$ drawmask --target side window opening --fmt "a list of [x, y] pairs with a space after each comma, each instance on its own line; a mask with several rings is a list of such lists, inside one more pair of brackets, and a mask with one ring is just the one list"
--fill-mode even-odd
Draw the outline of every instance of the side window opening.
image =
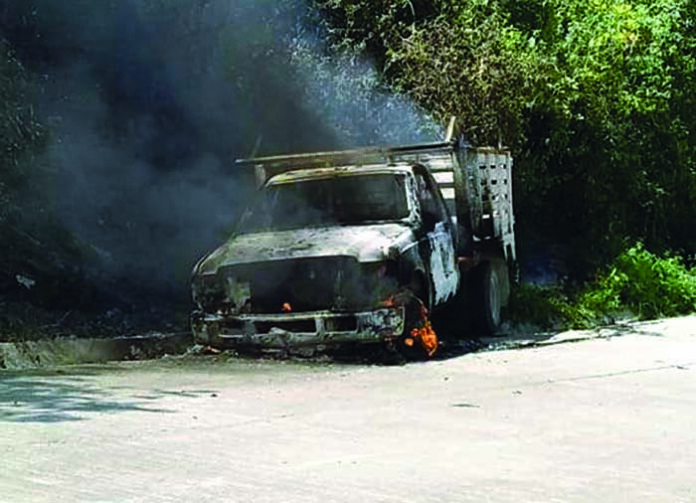
[[441, 201], [437, 196], [435, 189], [429, 179], [421, 172], [416, 172], [417, 194], [421, 210], [424, 223], [429, 230], [433, 228], [437, 222], [445, 221], [447, 217], [444, 207]]

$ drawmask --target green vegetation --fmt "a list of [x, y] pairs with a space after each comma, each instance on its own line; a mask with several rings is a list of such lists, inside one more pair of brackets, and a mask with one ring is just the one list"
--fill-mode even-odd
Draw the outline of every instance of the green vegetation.
[[560, 287], [542, 287], [526, 284], [518, 286], [511, 305], [512, 316], [515, 320], [549, 328], [587, 328], [625, 317], [647, 320], [688, 314], [696, 311], [696, 269], [687, 267], [679, 257], [669, 256], [659, 257], [645, 250], [639, 243], [618, 256], [610, 267], [579, 291], [568, 293]]
[[[644, 319], [696, 311], [694, 276], [678, 258], [696, 253], [696, 143], [692, 136], [696, 128], [696, 6], [692, 0], [397, 0], [313, 0], [335, 52], [355, 51], [375, 61], [387, 85], [408, 95], [443, 122], [451, 115], [459, 116], [465, 138], [475, 144], [505, 144], [512, 147], [516, 162], [515, 197], [518, 243], [554, 244], [570, 251], [566, 258], [572, 284], [548, 289], [524, 285], [517, 291], [512, 313], [516, 319], [567, 326], [588, 326], [627, 312]], [[675, 256], [652, 255], [646, 250], [673, 252]], [[641, 242], [646, 246], [626, 249], [626, 243]], [[598, 278], [591, 279], [608, 264], [614, 264]]]
[[696, 250], [696, 233], [691, 222], [696, 212], [696, 144], [689, 136], [696, 128], [694, 83], [696, 79], [696, 7], [687, 0], [520, 0], [432, 0], [375, 1], [371, 0], [314, 0], [336, 52], [349, 47], [375, 60], [388, 84], [403, 92], [443, 121], [452, 114], [460, 117], [464, 134], [473, 144], [508, 144], [516, 157], [516, 202], [520, 240], [542, 240], [563, 244], [576, 251], [570, 262], [577, 277], [587, 276], [621, 252], [625, 241], [643, 241], [650, 249]]

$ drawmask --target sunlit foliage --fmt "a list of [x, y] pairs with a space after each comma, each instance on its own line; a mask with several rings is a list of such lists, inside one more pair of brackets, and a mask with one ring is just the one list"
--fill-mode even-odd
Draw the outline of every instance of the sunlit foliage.
[[565, 244], [571, 251], [570, 266], [580, 277], [620, 253], [626, 240], [642, 240], [653, 249], [696, 250], [696, 232], [691, 222], [696, 214], [696, 153], [691, 131], [696, 130], [695, 88], [696, 68], [696, 12], [691, 1], [681, 0], [473, 0], [462, 2], [453, 0], [376, 2], [364, 0], [315, 0], [328, 34], [338, 52], [350, 46], [380, 63], [386, 82], [407, 94], [442, 120], [457, 114], [465, 136], [475, 144], [506, 144], [513, 148], [516, 160], [516, 198], [518, 230], [522, 240], [539, 240]]
[[658, 256], [647, 251], [641, 244], [637, 244], [622, 253], [594, 279], [577, 291], [568, 291], [560, 286], [540, 286], [529, 284], [520, 285], [515, 291], [511, 305], [511, 316], [518, 322], [549, 328], [588, 328], [622, 318], [645, 320], [683, 315], [696, 312], [696, 269], [686, 266], [683, 260], [675, 256]]

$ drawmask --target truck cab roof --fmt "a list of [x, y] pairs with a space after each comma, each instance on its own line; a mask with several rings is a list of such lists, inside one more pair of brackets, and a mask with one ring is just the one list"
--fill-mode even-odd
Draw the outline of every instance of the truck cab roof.
[[300, 169], [279, 173], [267, 180], [267, 185], [276, 185], [290, 183], [295, 183], [308, 180], [312, 180], [346, 176], [353, 176], [383, 174], [406, 174], [411, 171], [410, 166], [406, 165], [392, 166], [385, 166], [383, 163], [378, 165], [348, 166], [335, 166], [318, 168], [314, 167], [304, 169]]

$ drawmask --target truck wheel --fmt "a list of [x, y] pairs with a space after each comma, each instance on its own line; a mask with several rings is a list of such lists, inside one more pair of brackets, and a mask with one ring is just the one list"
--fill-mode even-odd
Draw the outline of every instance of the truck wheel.
[[485, 335], [492, 335], [500, 328], [502, 316], [501, 314], [503, 305], [506, 286], [503, 282], [507, 279], [500, 273], [500, 268], [495, 268], [491, 262], [483, 262], [471, 272], [471, 303], [474, 308], [473, 317], [475, 329]]

